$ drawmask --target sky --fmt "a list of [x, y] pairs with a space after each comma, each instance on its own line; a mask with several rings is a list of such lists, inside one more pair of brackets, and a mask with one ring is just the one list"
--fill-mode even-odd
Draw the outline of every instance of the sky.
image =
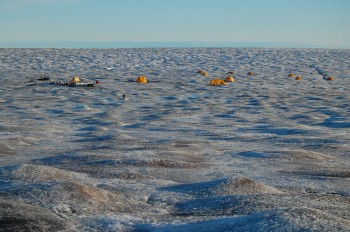
[[6, 42], [62, 42], [66, 41], [75, 42], [198, 42], [216, 43], [220, 42], [263, 43], [291, 43], [334, 48], [350, 48], [350, 0], [0, 0], [0, 44]]

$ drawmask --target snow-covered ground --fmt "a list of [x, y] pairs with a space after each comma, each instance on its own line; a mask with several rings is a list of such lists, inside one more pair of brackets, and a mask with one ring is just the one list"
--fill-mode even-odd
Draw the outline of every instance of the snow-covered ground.
[[[0, 49], [0, 231], [154, 231], [350, 231], [350, 50], [305, 49], [179, 48], [151, 49]], [[76, 75], [90, 81], [101, 81], [92, 88], [51, 85], [51, 81], [67, 81]], [[216, 78], [225, 78], [231, 71], [237, 82], [221, 86], [209, 86], [209, 80]], [[139, 75], [145, 75], [151, 83], [141, 84], [134, 82]], [[299, 81], [287, 76], [291, 72], [303, 78]], [[40, 75], [50, 76], [49, 81], [37, 81]], [[210, 76], [203, 76], [196, 73], [200, 69], [208, 72]], [[335, 80], [327, 81], [328, 76], [333, 76]], [[253, 76], [246, 75], [250, 71], [255, 72]]]

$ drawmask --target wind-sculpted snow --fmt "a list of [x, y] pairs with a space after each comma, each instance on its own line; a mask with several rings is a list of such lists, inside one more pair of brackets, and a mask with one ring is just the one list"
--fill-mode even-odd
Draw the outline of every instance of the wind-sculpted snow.
[[[305, 49], [179, 48], [159, 48], [155, 49], [0, 49], [0, 231], [350, 231], [350, 165], [349, 161], [350, 143], [350, 50]], [[94, 83], [94, 87], [61, 85], [53, 83], [68, 82], [75, 76]], [[219, 86], [209, 86], [212, 79], [224, 80], [229, 75], [236, 80]], [[138, 76], [145, 76], [149, 82], [135, 83]], [[296, 75], [302, 77], [299, 81], [295, 80]]]

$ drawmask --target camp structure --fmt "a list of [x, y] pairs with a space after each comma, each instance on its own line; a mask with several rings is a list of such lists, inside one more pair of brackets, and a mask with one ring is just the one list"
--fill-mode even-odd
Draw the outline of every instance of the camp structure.
[[330, 81], [334, 81], [336, 79], [334, 77], [330, 76], [325, 80]]
[[225, 82], [235, 82], [235, 80], [233, 76], [228, 76], [225, 78]]
[[297, 76], [295, 79], [295, 80], [299, 80], [297, 81], [302, 80], [302, 77], [301, 76]]
[[247, 74], [247, 75], [252, 76], [254, 75], [254, 72], [249, 71]]
[[209, 84], [212, 86], [217, 86], [222, 85], [226, 86], [226, 84], [224, 80], [218, 79], [212, 79]]
[[290, 73], [289, 75], [288, 73], [288, 77], [295, 78], [297, 76], [293, 73]]
[[80, 77], [76, 76], [75, 76], [71, 79], [70, 84], [70, 86], [77, 87], [75, 86], [85, 87], [83, 86], [89, 87], [93, 87], [95, 83], [93, 82], [83, 82]]
[[145, 76], [139, 76], [136, 80], [136, 82], [141, 83], [149, 83], [149, 82]]
[[50, 84], [62, 85], [74, 87], [94, 87], [95, 82], [90, 82], [82, 81], [80, 77], [76, 76], [75, 76], [69, 81], [58, 81], [50, 82]]

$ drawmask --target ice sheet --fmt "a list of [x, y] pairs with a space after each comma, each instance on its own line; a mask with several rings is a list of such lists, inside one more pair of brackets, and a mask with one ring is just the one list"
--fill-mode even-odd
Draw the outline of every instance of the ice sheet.
[[[78, 231], [297, 231], [350, 231], [350, 225], [350, 165], [349, 161], [350, 141], [350, 50], [309, 49], [199, 48], [150, 48], [146, 49], [0, 49], [0, 225], [0, 230], [27, 230], [40, 231], [55, 230]], [[38, 81], [40, 75], [48, 76], [53, 81], [67, 81], [76, 75], [88, 81], [100, 81], [92, 88], [52, 85], [47, 81]], [[208, 86], [211, 79], [223, 79], [232, 71], [236, 81], [220, 87]], [[151, 82], [143, 85], [133, 82], [142, 74]], [[290, 72], [302, 77], [301, 82], [287, 76]], [[209, 77], [196, 74], [198, 69], [209, 72]], [[335, 80], [327, 81], [327, 76], [334, 76]], [[250, 71], [255, 72], [253, 76], [246, 75]]]

